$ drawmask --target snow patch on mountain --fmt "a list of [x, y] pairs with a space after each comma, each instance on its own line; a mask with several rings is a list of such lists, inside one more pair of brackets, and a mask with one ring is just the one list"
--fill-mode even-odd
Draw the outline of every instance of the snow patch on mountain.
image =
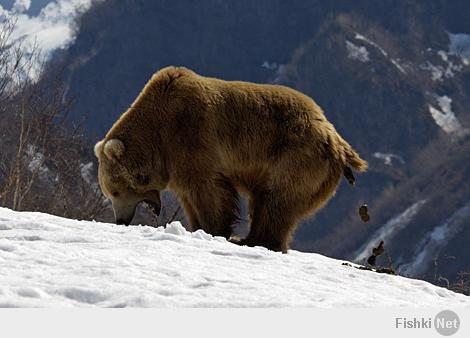
[[405, 69], [403, 67], [399, 62], [398, 59], [390, 59], [390, 61], [398, 70], [404, 74], [406, 74], [407, 73]]
[[272, 63], [268, 61], [264, 61], [261, 65], [261, 67], [265, 68], [269, 70], [276, 70], [279, 66], [276, 62], [272, 62]]
[[447, 66], [444, 69], [444, 75], [446, 78], [450, 78], [454, 77], [456, 73], [461, 71], [465, 65], [461, 64], [454, 64], [454, 63], [449, 57], [449, 53], [446, 52], [442, 50], [438, 50], [437, 54]]
[[381, 160], [383, 160], [384, 164], [390, 166], [392, 166], [395, 161], [401, 164], [405, 164], [405, 162], [401, 156], [391, 153], [386, 153], [376, 152], [372, 154], [372, 156]]
[[431, 79], [434, 81], [441, 81], [452, 78], [459, 72], [461, 72], [465, 67], [470, 65], [470, 35], [464, 34], [453, 34], [449, 33], [450, 42], [448, 51], [440, 50], [436, 51], [430, 48], [427, 49], [427, 51], [439, 57], [441, 64], [436, 64], [438, 61], [434, 59], [433, 63], [428, 60], [419, 66], [420, 69], [430, 71], [431, 73]]
[[285, 64], [282, 64], [275, 62], [264, 61], [260, 66], [269, 70], [275, 71], [274, 76], [274, 77], [271, 82], [277, 84], [281, 84], [286, 81], [287, 72], [287, 68]]
[[449, 96], [443, 95], [445, 96], [436, 96], [436, 99], [440, 108], [440, 110], [429, 104], [428, 107], [432, 117], [438, 126], [445, 132], [456, 136], [461, 137], [467, 134], [468, 130], [464, 129], [462, 125], [455, 115], [451, 108], [452, 100]]
[[383, 56], [388, 57], [388, 53], [382, 48], [377, 44], [371, 40], [362, 35], [358, 33], [355, 34], [355, 39], [363, 41], [374, 47], [380, 51]]
[[31, 4], [31, 0], [16, 0], [13, 5], [12, 10], [13, 12], [17, 13], [21, 13], [26, 11], [30, 8]]
[[362, 41], [363, 41], [374, 47], [385, 57], [402, 73], [405, 74], [407, 73], [403, 66], [400, 64], [398, 59], [394, 59], [389, 57], [388, 53], [381, 47], [378, 44], [362, 35], [358, 33], [355, 34], [355, 39]]
[[252, 307], [271, 307], [302, 306], [328, 308], [334, 307], [419, 306], [436, 308], [470, 306], [470, 298], [421, 281], [356, 269], [352, 266], [344, 266], [342, 261], [316, 254], [291, 251], [284, 255], [259, 247], [252, 248], [237, 246], [219, 237], [214, 237], [200, 230], [190, 234], [179, 222], [173, 222], [165, 227], [125, 226], [67, 219], [35, 212], [16, 212], [0, 207], [0, 307]]
[[366, 62], [370, 61], [369, 54], [369, 53], [365, 47], [356, 45], [348, 40], [346, 40], [346, 47], [348, 55], [348, 58], [359, 61], [360, 62]]
[[440, 66], [437, 66], [428, 61], [426, 61], [426, 63], [419, 65], [420, 69], [430, 71], [431, 73], [431, 77], [432, 81], [442, 81], [443, 77], [446, 72], [444, 68]]
[[438, 257], [441, 251], [449, 241], [461, 232], [464, 227], [468, 224], [468, 219], [470, 219], [470, 203], [467, 203], [465, 206], [459, 209], [448, 219], [441, 225], [437, 226], [432, 230], [419, 242], [414, 256], [410, 263], [400, 267], [400, 271], [410, 276], [418, 276], [426, 271], [435, 258]]
[[[31, 16], [27, 12], [31, 5], [31, 1], [25, 0], [16, 0], [11, 9], [7, 10], [0, 5], [0, 18], [8, 18], [16, 22], [11, 38], [15, 42], [21, 42], [26, 51], [31, 46], [37, 46], [40, 55], [40, 59], [48, 57], [53, 50], [65, 48], [75, 40], [74, 21], [75, 17], [80, 13], [89, 9], [94, 0], [57, 0], [51, 1], [35, 16]], [[39, 75], [40, 64], [38, 64], [33, 71], [33, 78]]]
[[386, 243], [390, 242], [395, 236], [399, 232], [405, 228], [413, 219], [418, 213], [421, 208], [427, 201], [423, 199], [416, 202], [409, 207], [401, 213], [396, 216], [392, 218], [383, 225], [376, 231], [372, 235], [368, 241], [353, 255], [355, 262], [361, 262], [371, 255], [372, 248], [378, 245], [380, 241], [384, 241]]

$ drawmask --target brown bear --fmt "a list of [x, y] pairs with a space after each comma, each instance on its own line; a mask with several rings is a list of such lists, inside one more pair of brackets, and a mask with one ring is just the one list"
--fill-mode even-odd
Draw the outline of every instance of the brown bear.
[[306, 95], [284, 86], [220, 80], [201, 76], [183, 67], [167, 67], [155, 73], [131, 106], [116, 122], [103, 140], [96, 144], [95, 153], [99, 160], [99, 181], [102, 191], [112, 202], [117, 224], [130, 224], [138, 202], [146, 201], [158, 210], [160, 206], [159, 191], [168, 188], [174, 191], [182, 204], [192, 230], [202, 229], [211, 234], [230, 238], [239, 212], [239, 193], [247, 195], [249, 202], [250, 232], [247, 237], [238, 243], [252, 246], [259, 245], [277, 251], [287, 252], [290, 239], [297, 223], [323, 206], [334, 193], [343, 173], [350, 173], [349, 166], [358, 171], [364, 171], [368, 165], [337, 132], [316, 103]]

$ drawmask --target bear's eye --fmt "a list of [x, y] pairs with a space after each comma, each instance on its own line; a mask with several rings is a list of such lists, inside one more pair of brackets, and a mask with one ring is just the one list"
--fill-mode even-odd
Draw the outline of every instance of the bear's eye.
[[113, 192], [112, 193], [113, 198], [114, 197], [118, 197], [119, 196], [119, 192], [115, 192], [117, 191]]

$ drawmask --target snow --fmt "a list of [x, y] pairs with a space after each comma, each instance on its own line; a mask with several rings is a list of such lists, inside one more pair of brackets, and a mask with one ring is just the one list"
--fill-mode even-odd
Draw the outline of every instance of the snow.
[[403, 66], [399, 63], [397, 59], [390, 58], [388, 57], [388, 53], [381, 47], [378, 44], [362, 35], [358, 33], [355, 34], [355, 39], [362, 41], [363, 41], [374, 47], [397, 68], [401, 73], [405, 74], [407, 73]]
[[277, 69], [279, 65], [275, 62], [269, 63], [271, 62], [265, 61], [261, 64], [261, 67], [271, 70], [275, 70]]
[[96, 182], [92, 175], [93, 171], [93, 163], [91, 162], [86, 163], [88, 164], [81, 163], [80, 165], [80, 169], [81, 175], [84, 181], [91, 185], [96, 185]]
[[358, 33], [355, 34], [355, 39], [363, 41], [369, 44], [379, 50], [383, 56], [388, 57], [388, 53], [382, 48], [377, 44], [364, 36]]
[[421, 208], [426, 202], [426, 200], [419, 200], [413, 204], [404, 211], [396, 216], [392, 218], [388, 221], [376, 231], [364, 245], [355, 253], [354, 257], [354, 261], [361, 262], [371, 255], [373, 247], [377, 246], [382, 239], [386, 244], [393, 240], [396, 234], [405, 228], [413, 219], [417, 214]]
[[49, 172], [49, 168], [45, 164], [45, 157], [36, 147], [32, 145], [28, 145], [26, 151], [26, 158], [28, 162], [28, 168], [30, 172], [34, 173], [38, 173], [41, 179], [46, 179]]
[[[25, 51], [29, 50], [31, 45], [36, 45], [39, 49], [41, 57], [48, 57], [53, 50], [65, 48], [75, 40], [74, 21], [77, 14], [90, 8], [93, 0], [55, 0], [51, 1], [41, 10], [37, 16], [29, 15], [27, 12], [31, 5], [31, 1], [27, 0], [16, 0], [10, 10], [5, 9], [0, 4], [0, 18], [12, 18], [16, 23], [11, 39], [16, 42], [22, 41]], [[42, 60], [38, 60], [38, 63], [33, 70], [32, 78], [36, 78], [40, 69]]]
[[287, 72], [287, 68], [285, 64], [282, 64], [275, 62], [264, 61], [261, 65], [261, 67], [266, 69], [269, 70], [274, 71], [274, 78], [271, 82], [275, 84], [281, 84], [286, 81]]
[[457, 65], [452, 62], [449, 57], [448, 53], [442, 50], [438, 50], [437, 54], [442, 60], [446, 65], [446, 68], [443, 68], [444, 75], [446, 78], [450, 78], [454, 77], [456, 72], [459, 72], [463, 69], [464, 65]]
[[[441, 60], [441, 65], [436, 65], [428, 61], [418, 67], [431, 72], [431, 77], [432, 81], [442, 81], [454, 77], [457, 73], [462, 71], [464, 67], [470, 65], [470, 57], [467, 57], [465, 39], [457, 39], [450, 37], [451, 43], [449, 47], [449, 51], [439, 50], [436, 53]], [[427, 52], [433, 52], [432, 48], [428, 48]], [[460, 58], [460, 62], [454, 63], [459, 60]], [[466, 34], [458, 34], [462, 36]]]
[[421, 69], [430, 71], [431, 73], [431, 77], [432, 81], [442, 81], [444, 74], [449, 74], [443, 67], [434, 65], [430, 62], [426, 60], [426, 63], [421, 65], [420, 66]]
[[30, 8], [31, 4], [31, 0], [16, 0], [13, 5], [12, 10], [14, 12], [19, 13], [27, 11]]
[[346, 45], [348, 56], [348, 58], [359, 61], [360, 62], [366, 62], [370, 61], [369, 54], [368, 50], [363, 46], [359, 46], [347, 40], [346, 41]]
[[452, 100], [449, 96], [443, 95], [445, 96], [436, 96], [436, 99], [440, 108], [438, 109], [431, 105], [428, 105], [429, 110], [434, 120], [439, 127], [445, 132], [449, 134], [452, 134], [458, 137], [464, 137], [468, 132], [468, 130], [464, 129], [462, 125], [455, 115], [451, 108]]
[[470, 298], [422, 281], [365, 271], [342, 265], [342, 261], [315, 254], [292, 251], [285, 255], [259, 247], [252, 248], [236, 246], [219, 237], [214, 237], [200, 230], [193, 233], [187, 232], [177, 221], [159, 229], [143, 226], [126, 227], [118, 225], [72, 220], [35, 212], [17, 212], [0, 207], [0, 307], [268, 307], [304, 306], [321, 308], [342, 307], [410, 306], [449, 307], [470, 306]]
[[395, 160], [399, 162], [401, 164], [405, 164], [405, 162], [401, 156], [391, 153], [386, 153], [376, 152], [371, 155], [374, 157], [383, 160], [385, 165], [392, 166], [394, 161], [392, 160]]
[[398, 70], [404, 74], [406, 74], [406, 71], [405, 70], [396, 59], [390, 59], [390, 61]]
[[277, 84], [281, 84], [285, 82], [287, 78], [287, 66], [283, 64], [279, 64], [278, 69], [277, 67], [276, 75], [273, 81], [273, 83]]
[[403, 265], [401, 271], [411, 276], [421, 275], [440, 254], [443, 247], [452, 239], [459, 234], [468, 223], [468, 219], [470, 218], [470, 202], [468, 204], [459, 209], [448, 219], [441, 225], [437, 226], [424, 236], [424, 238], [418, 243], [416, 252], [410, 264]]

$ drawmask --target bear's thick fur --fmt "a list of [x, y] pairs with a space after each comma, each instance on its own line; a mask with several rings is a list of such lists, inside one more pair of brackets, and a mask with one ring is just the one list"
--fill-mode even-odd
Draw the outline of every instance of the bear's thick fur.
[[159, 208], [159, 190], [171, 188], [180, 200], [193, 230], [202, 229], [211, 234], [230, 238], [239, 211], [238, 192], [246, 194], [249, 200], [250, 232], [240, 244], [265, 246], [269, 249], [286, 252], [294, 229], [299, 220], [310, 215], [323, 206], [334, 193], [344, 170], [349, 166], [358, 171], [364, 171], [368, 165], [337, 132], [314, 101], [298, 91], [280, 85], [265, 85], [203, 77], [183, 67], [167, 67], [154, 74], [130, 108], [116, 122], [103, 140], [97, 143], [94, 150], [100, 162], [99, 179], [103, 193], [111, 199], [118, 223], [130, 224], [137, 204], [144, 200]]

